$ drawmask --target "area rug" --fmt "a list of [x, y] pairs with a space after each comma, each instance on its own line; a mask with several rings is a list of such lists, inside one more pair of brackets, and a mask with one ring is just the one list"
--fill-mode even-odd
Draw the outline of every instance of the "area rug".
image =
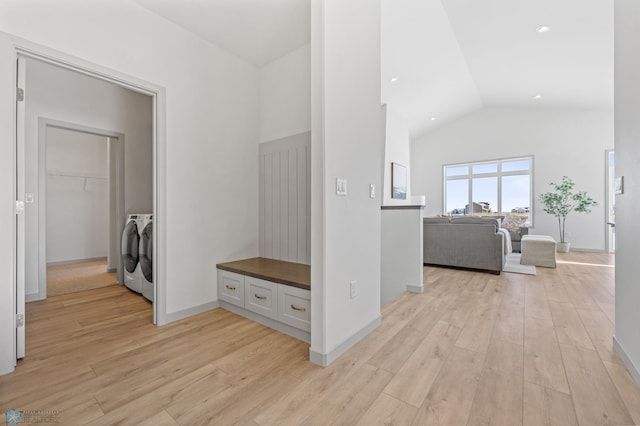
[[506, 256], [505, 264], [503, 268], [503, 272], [507, 272], [524, 274], [531, 275], [536, 275], [536, 267], [532, 265], [521, 265], [520, 263], [521, 253], [511, 253]]

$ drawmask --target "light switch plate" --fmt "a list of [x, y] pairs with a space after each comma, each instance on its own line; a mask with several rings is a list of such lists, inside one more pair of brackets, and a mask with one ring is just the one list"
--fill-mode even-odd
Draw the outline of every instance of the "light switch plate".
[[34, 194], [32, 193], [25, 193], [25, 202], [28, 203], [34, 203]]
[[375, 197], [375, 186], [374, 184], [370, 184], [369, 187], [369, 197], [372, 199], [376, 198]]
[[336, 178], [336, 195], [341, 196], [346, 196], [347, 194], [347, 180], [343, 178]]

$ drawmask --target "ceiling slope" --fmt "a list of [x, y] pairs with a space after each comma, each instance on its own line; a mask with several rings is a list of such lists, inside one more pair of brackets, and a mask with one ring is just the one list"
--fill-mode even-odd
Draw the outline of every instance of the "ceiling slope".
[[[498, 107], [533, 106], [568, 108], [601, 109], [611, 110], [613, 106], [613, 2], [601, 0], [535, 0], [528, 1], [496, 0], [471, 1], [467, 0], [442, 0], [445, 9], [462, 51], [485, 105]], [[535, 28], [543, 25], [550, 26], [550, 32], [538, 33]]]
[[[440, 124], [455, 119], [472, 111], [482, 107], [482, 101], [444, 9], [440, 0], [383, 0], [382, 37], [382, 92], [383, 102], [390, 105], [407, 119], [411, 138], [420, 135]], [[395, 82], [390, 81], [397, 78]]]
[[[608, 0], [382, 0], [382, 100], [407, 119], [411, 137], [417, 137], [444, 123], [454, 120], [484, 106], [497, 107], [533, 107], [611, 110], [613, 106], [613, 4]], [[310, 0], [132, 0], [137, 3], [258, 67], [274, 60], [310, 42]], [[535, 29], [542, 24], [552, 28], [548, 33], [538, 33]]]
[[310, 0], [132, 0], [143, 7], [192, 32], [213, 44], [257, 66], [262, 66], [308, 43], [310, 39]]

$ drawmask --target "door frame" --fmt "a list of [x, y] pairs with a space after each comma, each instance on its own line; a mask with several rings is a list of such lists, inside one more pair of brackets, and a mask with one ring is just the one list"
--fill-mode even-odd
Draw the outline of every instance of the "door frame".
[[[16, 64], [19, 56], [26, 56], [109, 82], [152, 97], [152, 152], [153, 172], [154, 254], [153, 272], [154, 280], [153, 324], [162, 325], [168, 322], [166, 294], [167, 247], [166, 242], [167, 238], [166, 167], [166, 88], [144, 80], [35, 43], [12, 35], [6, 34], [13, 47], [13, 63]], [[24, 258], [24, 253], [20, 254], [14, 249], [13, 264], [14, 269], [12, 291], [12, 315], [16, 339], [11, 339], [14, 356], [14, 368], [17, 363], [17, 345], [18, 327], [16, 316], [19, 311], [18, 302], [19, 289], [17, 276], [20, 263], [20, 257]], [[14, 169], [12, 174], [17, 186], [18, 174], [18, 152], [20, 148], [17, 133], [18, 109], [14, 101], [12, 121], [14, 141], [13, 159]], [[14, 248], [19, 236], [17, 220], [12, 220], [12, 229]], [[24, 201], [24, 195], [17, 192], [14, 186], [14, 201]], [[18, 83], [16, 72], [12, 84], [15, 89]]]
[[[14, 140], [15, 138], [13, 164], [15, 169], [13, 174], [14, 180], [13, 186], [16, 214], [13, 221], [14, 251], [14, 265], [15, 269], [13, 286], [14, 292], [12, 303], [15, 335], [14, 360], [24, 357], [26, 344], [25, 319], [26, 268], [25, 264], [26, 254], [26, 235], [25, 188], [26, 177], [25, 170], [25, 138], [26, 122], [25, 103], [18, 100], [17, 87], [25, 88], [26, 75], [25, 59], [16, 54], [14, 62], [16, 66], [15, 73], [16, 78], [14, 86], [16, 94], [14, 101]], [[18, 211], [18, 202], [22, 202], [22, 212]]]
[[[38, 200], [39, 204], [38, 215], [38, 276], [39, 292], [36, 300], [46, 299], [47, 291], [46, 225], [47, 213], [47, 180], [46, 131], [48, 127], [84, 133], [109, 138], [108, 162], [109, 184], [109, 228], [108, 253], [110, 258], [114, 246], [119, 247], [119, 234], [125, 222], [124, 176], [125, 146], [125, 136], [121, 133], [43, 117], [38, 117]], [[118, 282], [123, 284], [123, 274], [119, 255], [117, 261]], [[111, 204], [111, 195], [112, 185], [115, 192], [115, 203]], [[114, 163], [112, 160], [111, 144], [115, 147]]]

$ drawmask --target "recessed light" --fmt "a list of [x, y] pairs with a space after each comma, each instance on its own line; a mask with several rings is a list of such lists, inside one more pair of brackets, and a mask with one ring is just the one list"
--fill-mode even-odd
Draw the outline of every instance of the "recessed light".
[[429, 118], [431, 119], [429, 120], [433, 121], [436, 121], [437, 118], [433, 116]]
[[540, 99], [543, 97], [539, 94], [535, 94], [537, 95], [534, 95], [534, 99]]
[[391, 81], [392, 83], [398, 81], [399, 77], [395, 76], [391, 78]]
[[536, 30], [539, 33], [545, 33], [550, 31], [551, 29], [551, 27], [545, 25], [541, 25], [537, 27]]

